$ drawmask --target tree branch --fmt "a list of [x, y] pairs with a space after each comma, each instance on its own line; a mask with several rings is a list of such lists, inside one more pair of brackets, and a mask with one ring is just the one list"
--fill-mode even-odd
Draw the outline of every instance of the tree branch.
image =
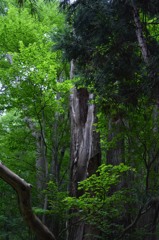
[[31, 205], [31, 197], [30, 193], [31, 185], [14, 173], [0, 162], [0, 178], [1, 178], [7, 183], [14, 188], [14, 189], [17, 193], [19, 200], [19, 204], [21, 212], [22, 215], [28, 226], [38, 237], [38, 239], [43, 240], [55, 240], [55, 238], [53, 234], [51, 232], [40, 220], [37, 216], [33, 213]]
[[118, 239], [121, 239], [125, 234], [126, 233], [131, 229], [134, 227], [135, 227], [135, 226], [143, 213], [142, 214], [143, 207], [141, 207], [138, 212], [138, 213], [133, 222], [124, 229], [122, 233], [119, 237]]

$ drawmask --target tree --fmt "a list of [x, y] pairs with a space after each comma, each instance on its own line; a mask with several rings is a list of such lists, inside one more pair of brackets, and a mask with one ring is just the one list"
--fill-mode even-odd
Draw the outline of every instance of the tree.
[[[135, 112], [134, 107], [140, 112], [142, 112], [144, 103], [150, 111], [145, 118], [136, 119], [131, 115], [134, 122], [142, 121], [142, 124], [149, 121], [150, 116], [156, 117], [146, 130], [148, 131], [150, 140], [156, 128], [158, 112], [157, 108], [154, 104], [158, 91], [158, 40], [155, 36], [154, 31], [151, 31], [153, 23], [157, 27], [158, 3], [151, 1], [147, 2], [137, 1], [87, 1], [76, 1], [66, 8], [69, 23], [72, 27], [72, 32], [66, 32], [65, 40], [61, 44], [64, 48], [68, 59], [75, 59], [78, 70], [83, 77], [83, 83], [88, 86], [92, 85], [96, 94], [98, 94], [99, 104], [101, 105], [106, 117], [111, 116], [107, 121], [113, 126], [110, 141], [106, 141], [108, 159], [112, 164], [120, 163], [121, 159], [117, 153], [120, 153], [123, 161], [127, 161], [127, 154], [131, 148], [131, 142], [133, 135], [128, 139], [125, 133], [125, 129], [129, 129], [131, 122], [129, 111]], [[151, 185], [148, 195], [145, 193], [146, 199], [150, 198], [146, 204], [144, 199], [142, 199], [142, 205], [138, 197], [136, 201], [136, 220], [132, 221], [132, 218], [127, 211], [127, 217], [129, 214], [129, 221], [125, 220], [124, 224], [126, 227], [124, 233], [127, 234], [127, 230], [136, 226], [139, 222], [138, 229], [146, 231], [146, 228], [140, 223], [143, 219], [147, 219], [146, 223], [149, 227], [148, 232], [142, 234], [148, 239], [155, 238], [156, 220], [158, 217], [158, 203], [154, 204], [151, 202], [155, 194]], [[147, 182], [140, 182], [142, 186], [146, 184], [153, 185], [155, 173], [153, 171], [158, 158], [158, 146], [149, 142], [148, 137], [142, 142], [138, 141], [138, 135], [143, 134], [143, 129], [141, 125], [135, 140], [138, 144], [146, 145], [146, 161], [145, 159], [145, 148], [141, 149], [142, 153], [141, 159], [146, 162], [142, 175]], [[132, 176], [129, 183], [127, 182], [128, 188], [131, 184], [135, 184], [136, 179]], [[136, 160], [133, 154], [131, 164], [134, 165]], [[154, 108], [154, 114], [150, 106], [150, 101]], [[130, 130], [136, 132], [136, 125]], [[138, 152], [138, 148], [133, 148], [133, 152]], [[147, 236], [151, 232], [153, 236]], [[138, 222], [143, 214], [142, 220]], [[106, 134], [109, 131], [107, 127]], [[139, 162], [137, 166], [141, 166]], [[151, 210], [148, 212], [149, 206]], [[145, 206], [140, 208], [140, 205]]]
[[[58, 187], [61, 191], [67, 184], [62, 182], [67, 172], [68, 166], [67, 166], [69, 150], [68, 121], [67, 112], [63, 111], [68, 108], [67, 102], [69, 90], [71, 86], [70, 80], [63, 82], [67, 74], [67, 63], [62, 61], [61, 51], [52, 51], [53, 43], [51, 38], [61, 31], [64, 20], [63, 15], [59, 13], [52, 16], [52, 11], [57, 11], [57, 4], [44, 5], [41, 0], [38, 4], [39, 9], [38, 16], [30, 15], [27, 3], [21, 10], [15, 6], [14, 1], [8, 3], [8, 10], [5, 15], [0, 15], [1, 21], [0, 31], [1, 39], [1, 59], [0, 63], [1, 67], [0, 73], [1, 77], [1, 109], [2, 113], [1, 120], [1, 126], [3, 133], [3, 137], [1, 135], [3, 151], [2, 155], [5, 163], [14, 166], [16, 173], [21, 174], [35, 185], [35, 174], [37, 178], [37, 185], [38, 189], [33, 197], [36, 202], [36, 211], [42, 213], [42, 219], [54, 232], [57, 225], [52, 223], [54, 216], [48, 217], [46, 214], [50, 207], [45, 190], [49, 181], [53, 181], [57, 182]], [[60, 125], [60, 133], [53, 127], [58, 124]], [[17, 172], [17, 168], [23, 169], [22, 166], [26, 170]], [[63, 163], [66, 169], [60, 168]], [[28, 168], [32, 166], [32, 172]], [[55, 147], [55, 137], [57, 142]], [[8, 161], [8, 157], [13, 160]], [[5, 120], [10, 117], [9, 121]], [[60, 233], [56, 232], [57, 236]]]
[[[71, 109], [70, 113], [71, 119], [71, 155], [70, 178], [70, 196], [77, 197], [81, 195], [81, 193], [78, 189], [78, 184], [83, 180], [94, 173], [99, 165], [101, 160], [101, 155], [99, 141], [99, 135], [96, 131], [95, 126], [96, 121], [95, 112], [96, 112], [94, 103], [93, 102], [93, 94], [89, 93], [86, 88], [76, 88], [72, 89], [70, 100], [70, 105]], [[69, 221], [69, 230], [68, 239], [89, 239], [88, 235], [95, 231], [95, 230], [86, 225], [82, 219], [75, 217]], [[71, 79], [74, 75], [74, 63], [72, 60], [71, 65], [71, 71], [70, 73]], [[74, 210], [70, 211], [74, 213]], [[79, 224], [76, 223], [79, 222]]]
[[[1, 151], [0, 156], [10, 169], [33, 185], [33, 199], [34, 207], [32, 212], [29, 200], [29, 189], [27, 183], [7, 169], [1, 163], [1, 177], [8, 181], [18, 191], [23, 215], [27, 216], [31, 213], [28, 222], [32, 228], [32, 219], [39, 225], [34, 230], [41, 229], [52, 238], [73, 240], [107, 238], [114, 240], [119, 239], [153, 240], [158, 238], [158, 218], [159, 212], [158, 189], [158, 160], [159, 156], [158, 133], [158, 17], [159, 5], [157, 1], [129, 1], [77, 0], [73, 2], [67, 1], [60, 4], [63, 8], [66, 15], [66, 22], [63, 14], [58, 12], [57, 8], [59, 3], [27, 0], [18, 2], [5, 0], [0, 2], [0, 75], [1, 79], [0, 90], [0, 128], [1, 132], [0, 141]], [[9, 233], [19, 224], [15, 199], [12, 214], [7, 215], [11, 208], [10, 200], [4, 200], [0, 210], [0, 226], [5, 229], [0, 237], [9, 237]], [[13, 192], [3, 183], [3, 197], [14, 196]], [[11, 232], [11, 238], [20, 239], [21, 235]], [[23, 200], [26, 195], [28, 207], [24, 209]], [[67, 186], [69, 186], [69, 198], [65, 199]], [[25, 238], [32, 238], [25, 228]], [[101, 152], [103, 161], [107, 165], [102, 165], [97, 169], [101, 162]], [[43, 224], [35, 217], [34, 213], [40, 216]], [[10, 175], [19, 182], [10, 182]], [[9, 220], [12, 216], [16, 216], [11, 225]], [[21, 192], [21, 184], [27, 191]], [[69, 63], [71, 61], [71, 71], [69, 76]], [[68, 102], [70, 91], [70, 113]], [[50, 230], [45, 229], [44, 223], [48, 226]], [[135, 168], [135, 171], [126, 171]], [[68, 212], [66, 207], [67, 203], [69, 207]]]

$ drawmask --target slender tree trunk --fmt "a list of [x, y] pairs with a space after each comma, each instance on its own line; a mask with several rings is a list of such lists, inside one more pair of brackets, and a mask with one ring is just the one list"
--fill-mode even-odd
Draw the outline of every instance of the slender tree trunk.
[[[38, 195], [38, 199], [40, 204], [41, 205], [39, 206], [45, 210], [47, 209], [48, 202], [47, 204], [47, 196], [43, 196], [45, 195], [41, 192], [46, 188], [46, 185], [48, 176], [48, 172], [47, 153], [47, 148], [45, 140], [45, 123], [44, 116], [42, 113], [42, 120], [39, 120], [40, 130], [37, 130], [36, 126], [35, 125], [31, 119], [27, 117], [24, 119], [27, 124], [29, 128], [32, 132], [33, 137], [35, 138], [36, 144], [36, 171], [37, 183]], [[45, 215], [43, 215], [42, 220], [44, 224], [45, 222]]]
[[140, 46], [141, 51], [143, 59], [146, 64], [149, 64], [149, 53], [146, 41], [146, 39], [143, 32], [142, 25], [140, 19], [138, 10], [135, 4], [134, 0], [130, 1], [132, 2], [133, 11], [134, 21], [136, 28], [136, 34], [139, 46]]
[[[158, 239], [156, 233], [156, 226], [159, 213], [159, 201], [153, 201], [153, 205], [152, 203], [150, 206], [149, 212], [148, 210], [146, 214], [144, 214], [139, 222], [139, 226], [144, 228], [147, 232], [142, 239], [147, 240], [156, 240]], [[142, 56], [144, 61], [147, 66], [150, 64], [150, 55], [147, 44], [145, 36], [143, 32], [142, 25], [140, 19], [140, 17], [139, 12], [134, 0], [132, 0], [133, 13], [135, 26], [136, 26], [136, 34], [138, 42], [139, 45], [141, 50]], [[153, 186], [152, 188], [153, 183], [151, 181], [150, 174], [153, 170], [154, 167], [159, 165], [158, 164], [159, 160], [157, 155], [154, 152], [154, 148], [152, 145], [152, 150], [150, 150], [149, 157], [148, 155], [149, 160], [147, 164], [146, 188], [146, 193], [149, 197], [153, 191]], [[158, 131], [158, 127], [156, 125], [156, 121], [158, 117], [158, 99], [155, 107], [154, 105], [154, 114], [153, 119], [154, 123], [154, 127], [153, 131]], [[155, 78], [156, 74], [153, 70], [150, 70], [149, 75], [150, 80], [151, 82]]]

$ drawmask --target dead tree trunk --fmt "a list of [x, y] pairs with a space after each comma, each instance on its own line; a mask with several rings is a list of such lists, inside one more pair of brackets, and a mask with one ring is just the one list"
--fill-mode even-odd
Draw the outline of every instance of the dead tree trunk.
[[[93, 94], [91, 94], [84, 88], [76, 89], [75, 87], [72, 91], [70, 98], [70, 104], [71, 112], [70, 110], [71, 120], [71, 155], [70, 190], [70, 195], [76, 197], [80, 196], [81, 192], [78, 189], [78, 183], [86, 178], [96, 171], [100, 163], [101, 154], [100, 153], [99, 135], [96, 133], [94, 124], [96, 120], [95, 117], [95, 106], [92, 102], [93, 98]], [[94, 239], [93, 236], [89, 237], [89, 234], [93, 234], [93, 230], [91, 228], [78, 218], [73, 218], [69, 223], [69, 233], [68, 240], [83, 240]]]

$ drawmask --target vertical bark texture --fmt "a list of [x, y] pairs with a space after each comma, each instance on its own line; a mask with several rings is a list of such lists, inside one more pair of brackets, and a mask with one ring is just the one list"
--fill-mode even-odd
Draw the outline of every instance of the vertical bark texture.
[[134, 1], [132, 0], [133, 13], [135, 26], [136, 26], [136, 34], [139, 46], [140, 46], [141, 51], [144, 62], [147, 64], [149, 63], [149, 53], [147, 45], [146, 40], [143, 33], [142, 26], [139, 15], [139, 13]]
[[[94, 124], [96, 120], [95, 117], [95, 106], [92, 102], [93, 98], [93, 94], [90, 94], [87, 89], [83, 88], [78, 89], [74, 88], [71, 94], [70, 99], [71, 131], [71, 161], [70, 184], [70, 195], [76, 197], [80, 196], [81, 192], [78, 189], [78, 183], [86, 178], [95, 172], [100, 163], [101, 154], [100, 153], [99, 135], [96, 133]], [[69, 226], [70, 226], [68, 240], [83, 240], [94, 239], [93, 236], [89, 237], [90, 234], [93, 234], [94, 230], [89, 226], [85, 224], [79, 218], [75, 218], [70, 221]], [[71, 69], [75, 68], [73, 65]], [[73, 75], [71, 70], [71, 76]]]
[[94, 125], [95, 121], [94, 117], [95, 109], [94, 104], [89, 102], [93, 99], [93, 95], [88, 93], [87, 89], [78, 89], [78, 90], [74, 88], [71, 97], [71, 125], [72, 133], [71, 156], [71, 195], [74, 196], [78, 196], [77, 186], [79, 182], [85, 179], [94, 172], [95, 172], [99, 164], [100, 155], [99, 144], [99, 138], [95, 132], [95, 128]]

